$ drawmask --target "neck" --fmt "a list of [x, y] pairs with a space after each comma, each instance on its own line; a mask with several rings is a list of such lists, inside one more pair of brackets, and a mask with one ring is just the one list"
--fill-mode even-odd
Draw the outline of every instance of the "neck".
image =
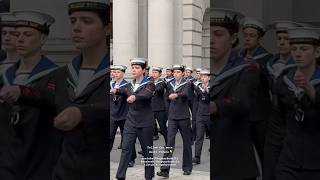
[[17, 62], [19, 60], [19, 56], [15, 50], [11, 51], [7, 51], [6, 56], [7, 56], [5, 61], [3, 62]]
[[212, 64], [211, 68], [213, 73], [215, 74], [219, 74], [225, 66], [227, 63], [231, 53], [231, 48], [222, 58], [214, 60], [211, 64]]
[[107, 52], [107, 47], [104, 41], [104, 44], [101, 44], [97, 46], [83, 50], [82, 51], [83, 60], [81, 68], [91, 68], [96, 69], [100, 64], [102, 59], [103, 59]]
[[41, 59], [41, 55], [40, 51], [36, 53], [27, 57], [22, 57], [21, 60], [20, 65], [18, 71], [21, 72], [31, 72], [34, 67], [38, 64]]
[[247, 49], [246, 56], [247, 57], [253, 57], [256, 50], [259, 46], [249, 49]]
[[286, 54], [280, 54], [280, 62], [285, 63], [283, 64], [287, 64], [289, 60], [290, 56], [290, 53]]
[[314, 63], [309, 66], [307, 67], [298, 68], [298, 72], [299, 71], [306, 76], [307, 80], [309, 81], [314, 73], [316, 68], [316, 64]]
[[121, 79], [116, 80], [116, 84], [120, 84], [123, 80], [123, 78], [119, 78]]
[[144, 76], [140, 76], [135, 79], [136, 81], [136, 83], [141, 83], [144, 78]]

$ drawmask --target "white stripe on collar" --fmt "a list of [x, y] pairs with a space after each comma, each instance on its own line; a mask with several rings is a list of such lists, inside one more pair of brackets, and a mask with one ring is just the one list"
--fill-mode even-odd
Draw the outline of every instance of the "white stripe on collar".
[[73, 66], [72, 63], [69, 63], [67, 66], [68, 69], [71, 75], [73, 81], [76, 85], [77, 87], [78, 81], [78, 75]]
[[299, 100], [303, 97], [304, 93], [304, 90], [303, 89], [298, 87], [290, 80], [289, 79], [287, 76], [284, 76], [283, 79], [286, 84], [287, 84], [289, 91], [290, 89], [293, 93], [294, 92], [295, 95], [298, 99]]
[[185, 82], [181, 83], [177, 86], [175, 86], [174, 85], [173, 90], [176, 91], [181, 87], [186, 84], [187, 84], [186, 80]]
[[135, 92], [139, 89], [146, 84], [150, 82], [148, 79], [146, 82], [142, 83], [135, 89], [134, 90], [135, 86], [136, 85], [132, 82], [134, 81], [131, 81], [132, 89], [133, 92]]

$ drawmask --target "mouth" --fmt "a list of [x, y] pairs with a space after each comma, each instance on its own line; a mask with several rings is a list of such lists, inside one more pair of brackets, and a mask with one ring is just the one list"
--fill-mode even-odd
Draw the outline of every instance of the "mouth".
[[83, 41], [84, 38], [82, 37], [76, 36], [71, 39], [75, 42], [79, 42]]
[[26, 48], [23, 46], [17, 46], [17, 50], [24, 50]]
[[217, 48], [210, 48], [210, 51], [217, 51]]
[[295, 60], [295, 62], [299, 64], [304, 63], [304, 61], [302, 60]]

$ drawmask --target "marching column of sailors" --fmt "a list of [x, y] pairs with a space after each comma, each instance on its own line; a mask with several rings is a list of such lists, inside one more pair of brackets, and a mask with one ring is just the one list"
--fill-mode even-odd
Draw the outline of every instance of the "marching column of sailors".
[[[259, 20], [246, 17], [242, 14], [233, 10], [216, 8], [210, 10], [210, 39], [211, 73], [213, 74], [210, 83], [210, 110], [212, 127], [211, 156], [211, 177], [216, 180], [241, 180], [255, 179], [260, 175], [265, 180], [299, 180], [310, 179], [315, 180], [320, 178], [320, 155], [318, 139], [320, 134], [319, 117], [319, 86], [320, 79], [317, 61], [320, 56], [320, 29], [311, 25], [285, 20], [276, 21], [267, 28]], [[278, 53], [273, 55], [261, 46], [261, 41], [265, 33], [270, 29], [274, 29], [276, 33]], [[242, 30], [243, 38], [243, 48], [237, 48], [239, 30]], [[262, 175], [258, 169], [258, 160], [262, 166]]]
[[2, 179], [11, 180], [45, 180], [80, 179], [87, 180], [108, 178], [106, 169], [108, 160], [106, 135], [107, 131], [107, 113], [109, 109], [107, 102], [106, 90], [109, 89], [106, 83], [110, 75], [107, 70], [110, 64], [107, 37], [111, 33], [110, 12], [110, 0], [71, 0], [67, 2], [70, 21], [71, 37], [73, 44], [79, 51], [79, 55], [70, 61], [67, 65], [60, 67], [42, 53], [42, 48], [49, 36], [51, 25], [56, 21], [53, 17], [46, 13], [35, 11], [17, 11], [6, 14], [1, 14], [2, 38], [2, 44], [7, 53], [7, 57], [0, 65], [0, 117], [1, 121], [0, 158], [0, 175]]
[[[163, 137], [165, 146], [167, 150], [163, 157], [170, 159], [173, 155], [175, 144], [175, 137], [178, 131], [181, 133], [183, 141], [183, 167], [184, 175], [190, 175], [192, 171], [192, 163], [200, 164], [200, 160], [203, 142], [206, 128], [210, 130], [209, 120], [210, 116], [209, 111], [209, 88], [210, 70], [205, 70], [197, 69], [197, 79], [191, 76], [193, 70], [182, 65], [175, 65], [166, 68], [165, 78], [161, 78], [163, 67], [151, 67], [151, 74], [147, 77], [147, 60], [142, 58], [134, 58], [131, 60], [132, 74], [134, 79], [130, 83], [123, 78], [126, 71], [127, 67], [120, 65], [111, 65], [111, 71], [110, 92], [111, 96], [110, 101], [111, 112], [110, 129], [110, 152], [112, 148], [118, 126], [120, 127], [121, 139], [120, 145], [122, 150], [118, 171], [116, 175], [117, 179], [126, 179], [126, 169], [134, 165], [133, 161], [136, 157], [135, 146], [136, 138], [138, 138], [141, 145], [143, 157], [152, 157], [147, 148], [152, 146], [155, 139], [149, 134], [155, 134], [154, 131], [158, 131], [157, 124], [160, 126], [160, 133]], [[165, 177], [169, 177], [170, 167], [167, 162], [162, 164], [161, 171], [156, 174]], [[154, 166], [145, 166], [145, 179], [151, 179], [154, 177]], [[196, 155], [192, 160], [192, 146], [194, 140]], [[192, 132], [196, 125], [200, 127], [195, 132], [197, 136], [193, 136]], [[191, 116], [192, 121], [195, 125], [191, 125]], [[195, 119], [200, 119], [197, 123]]]
[[[320, 115], [319, 96], [320, 73], [317, 61], [320, 56], [320, 30], [310, 25], [286, 20], [279, 20], [266, 27], [260, 20], [246, 16], [233, 10], [223, 9], [210, 9], [210, 43], [210, 53], [211, 61], [210, 70], [196, 70], [196, 79], [191, 76], [193, 69], [180, 65], [174, 65], [166, 69], [166, 77], [161, 79], [162, 67], [152, 67], [152, 77], [133, 81], [140, 83], [146, 82], [153, 83], [153, 88], [140, 87], [145, 90], [145, 100], [140, 106], [134, 105], [137, 114], [144, 112], [145, 118], [150, 112], [154, 112], [152, 118], [140, 119], [153, 129], [152, 135], [158, 130], [157, 123], [160, 127], [160, 132], [164, 138], [164, 144], [167, 150], [163, 157], [169, 161], [163, 163], [156, 175], [169, 178], [170, 167], [170, 159], [173, 155], [175, 148], [175, 137], [178, 131], [181, 133], [183, 144], [182, 170], [184, 175], [190, 175], [194, 164], [200, 164], [203, 141], [206, 128], [209, 129], [211, 141], [210, 147], [211, 157], [211, 177], [216, 180], [252, 180], [260, 176], [267, 180], [320, 179], [319, 146], [320, 127], [318, 120]], [[262, 46], [261, 42], [266, 32], [272, 28], [276, 33], [278, 53], [272, 55]], [[131, 156], [135, 157], [135, 148], [123, 150], [121, 159], [126, 158], [125, 164], [120, 165], [118, 171], [117, 179], [124, 179], [126, 170]], [[137, 135], [132, 134], [126, 137], [131, 139], [129, 145], [122, 141], [122, 146], [132, 147], [142, 127], [135, 126]], [[139, 139], [142, 147], [146, 144], [152, 145], [151, 137], [144, 137], [142, 132]], [[154, 168], [146, 168], [146, 180], [153, 177]], [[140, 85], [135, 88], [135, 83], [126, 89], [134, 93], [138, 93]], [[238, 35], [241, 31], [243, 38], [242, 48], [238, 48], [239, 42]], [[195, 152], [194, 156], [191, 149], [194, 141]], [[258, 167], [258, 160], [261, 164], [262, 175]], [[144, 151], [143, 156], [152, 157]], [[138, 117], [133, 120], [140, 122]], [[152, 109], [147, 114], [146, 109]], [[131, 99], [127, 98], [129, 105]]]

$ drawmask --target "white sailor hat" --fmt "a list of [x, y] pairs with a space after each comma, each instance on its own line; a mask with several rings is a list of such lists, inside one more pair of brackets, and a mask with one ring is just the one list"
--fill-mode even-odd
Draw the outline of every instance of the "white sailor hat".
[[244, 15], [242, 13], [229, 9], [216, 8], [212, 8], [208, 11], [210, 11], [210, 25], [213, 26], [220, 26], [224, 27], [228, 29], [235, 30], [233, 31], [238, 32], [239, 28], [239, 24], [240, 22], [244, 17]]
[[1, 20], [1, 26], [4, 27], [8, 26], [10, 27], [14, 27], [16, 24], [16, 17], [11, 13], [2, 13], [0, 14]]
[[196, 72], [199, 73], [200, 73], [202, 69], [200, 68], [196, 68]]
[[288, 29], [290, 44], [310, 44], [319, 45], [320, 41], [320, 30], [319, 28], [307, 27], [295, 27], [297, 28], [292, 28]]
[[158, 67], [154, 66], [153, 68], [152, 66], [152, 71], [157, 71], [161, 73], [163, 69], [162, 67]]
[[248, 28], [253, 28], [257, 30], [264, 35], [265, 31], [266, 33], [266, 28], [264, 24], [259, 20], [255, 18], [250, 17], [246, 17], [244, 20], [243, 25], [243, 29]]
[[298, 27], [302, 27], [303, 25], [299, 23], [293, 21], [285, 20], [278, 20], [280, 21], [276, 21], [271, 24], [270, 27], [271, 28], [275, 29], [277, 33], [282, 32], [286, 32], [287, 34], [288, 29]]
[[127, 68], [126, 66], [122, 65], [114, 65], [114, 70], [119, 70], [125, 72]]
[[206, 69], [202, 69], [200, 72], [201, 75], [210, 75], [210, 71]]
[[171, 70], [172, 71], [173, 70], [172, 67], [168, 67], [170, 66], [166, 67], [166, 70]]
[[49, 33], [50, 27], [55, 21], [55, 19], [51, 16], [47, 14], [35, 11], [17, 11], [12, 13], [16, 16], [16, 26], [19, 27], [31, 27], [36, 29], [43, 33], [48, 35]]
[[115, 70], [115, 65], [110, 65], [110, 70]]
[[130, 58], [131, 65], [140, 65], [146, 67], [147, 65], [147, 59], [143, 58], [132, 58], [131, 60]]
[[185, 69], [185, 66], [184, 65], [180, 65], [176, 64], [172, 66], [172, 69], [175, 70], [181, 70], [183, 73]]
[[76, 11], [87, 11], [89, 10], [106, 11], [106, 10], [110, 3], [110, 0], [69, 0], [68, 3], [69, 14], [70, 13]]
[[193, 69], [191, 67], [187, 67], [184, 69], [192, 72], [193, 72]]

